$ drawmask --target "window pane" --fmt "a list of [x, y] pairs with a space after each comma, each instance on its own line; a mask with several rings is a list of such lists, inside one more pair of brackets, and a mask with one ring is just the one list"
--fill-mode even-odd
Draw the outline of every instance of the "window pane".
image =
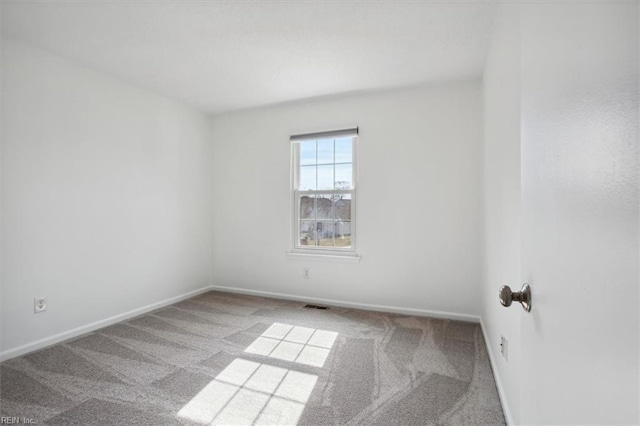
[[327, 195], [320, 195], [316, 198], [317, 220], [323, 219], [327, 219], [332, 220], [333, 218], [333, 204], [332, 197]]
[[317, 189], [320, 190], [333, 189], [334, 185], [334, 165], [327, 165], [325, 166], [317, 166], [318, 174], [318, 178]]
[[333, 225], [335, 226], [334, 243], [336, 247], [340, 247], [347, 248], [351, 246], [351, 222], [337, 222]]
[[335, 140], [335, 163], [342, 163], [346, 162], [351, 163], [352, 161], [352, 138], [341, 138]]
[[299, 190], [316, 190], [316, 166], [301, 166], [300, 171], [300, 175]]
[[337, 164], [335, 167], [335, 189], [352, 189], [352, 164]]
[[315, 221], [300, 221], [300, 245], [304, 245], [313, 246], [317, 245], [316, 236], [316, 231], [317, 227]]
[[351, 221], [351, 194], [340, 194], [339, 196], [340, 198], [335, 201], [335, 220], [339, 222], [340, 221]]
[[333, 246], [334, 228], [334, 223], [329, 221], [318, 221], [317, 224], [318, 246]]
[[300, 165], [309, 165], [316, 164], [316, 141], [304, 141], [300, 143]]
[[314, 198], [307, 196], [302, 196], [300, 199], [300, 219], [315, 219], [314, 206]]
[[318, 164], [330, 164], [334, 163], [334, 141], [335, 140], [331, 139], [318, 140]]

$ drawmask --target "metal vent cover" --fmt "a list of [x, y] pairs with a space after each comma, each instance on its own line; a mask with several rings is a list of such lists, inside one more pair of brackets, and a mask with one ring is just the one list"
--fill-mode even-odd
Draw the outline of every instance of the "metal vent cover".
[[311, 309], [324, 310], [328, 310], [329, 308], [328, 306], [324, 306], [312, 304], [308, 304], [304, 305], [304, 308]]

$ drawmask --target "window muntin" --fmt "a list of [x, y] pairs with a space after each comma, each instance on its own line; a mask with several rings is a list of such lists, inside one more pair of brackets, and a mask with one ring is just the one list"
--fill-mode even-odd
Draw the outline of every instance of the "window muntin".
[[342, 136], [294, 141], [292, 145], [293, 159], [294, 233], [294, 249], [299, 251], [355, 252], [355, 232], [353, 211], [355, 206], [355, 136]]

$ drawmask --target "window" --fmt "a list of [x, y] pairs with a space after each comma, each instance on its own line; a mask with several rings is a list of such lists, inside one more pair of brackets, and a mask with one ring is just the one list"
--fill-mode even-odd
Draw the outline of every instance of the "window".
[[293, 222], [293, 251], [321, 254], [355, 254], [355, 222], [356, 174], [355, 141], [358, 129], [336, 131], [292, 136], [293, 202], [294, 209]]

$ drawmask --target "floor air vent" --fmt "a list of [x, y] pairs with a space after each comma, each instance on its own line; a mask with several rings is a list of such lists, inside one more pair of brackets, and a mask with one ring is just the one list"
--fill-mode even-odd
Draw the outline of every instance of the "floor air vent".
[[304, 306], [304, 308], [311, 309], [326, 310], [330, 308], [326, 306], [324, 306], [316, 305], [312, 304], [308, 304]]

